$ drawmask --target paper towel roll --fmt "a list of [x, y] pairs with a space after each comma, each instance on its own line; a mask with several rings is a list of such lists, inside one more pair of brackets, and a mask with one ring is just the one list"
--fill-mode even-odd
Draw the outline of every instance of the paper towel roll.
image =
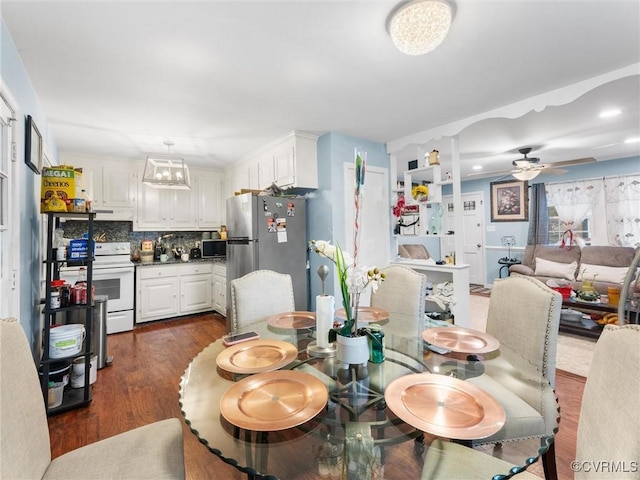
[[328, 338], [329, 330], [333, 327], [334, 314], [335, 310], [334, 305], [334, 297], [329, 295], [318, 295], [316, 298], [316, 344], [322, 348], [328, 348], [330, 345]]

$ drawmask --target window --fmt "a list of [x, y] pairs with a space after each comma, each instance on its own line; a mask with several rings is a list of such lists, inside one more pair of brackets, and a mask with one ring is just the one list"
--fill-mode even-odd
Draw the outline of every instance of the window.
[[563, 234], [567, 229], [567, 224], [562, 222], [560, 212], [564, 212], [565, 219], [574, 222], [573, 232], [575, 236], [582, 239], [588, 245], [611, 245], [608, 235], [608, 228], [605, 191], [603, 187], [603, 179], [596, 179], [557, 183], [551, 183], [546, 185], [548, 208], [549, 244], [559, 243]]
[[[551, 244], [560, 243], [562, 236], [566, 229], [561, 223], [560, 218], [556, 209], [554, 206], [549, 206], [548, 209], [549, 243]], [[574, 235], [584, 240], [585, 245], [591, 245], [591, 214], [589, 214], [579, 225], [578, 227], [573, 229]]]

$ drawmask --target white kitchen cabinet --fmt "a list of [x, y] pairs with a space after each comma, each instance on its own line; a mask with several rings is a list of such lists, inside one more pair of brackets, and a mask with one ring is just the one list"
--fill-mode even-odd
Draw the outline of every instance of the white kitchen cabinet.
[[83, 169], [82, 180], [82, 185], [92, 202], [92, 209], [97, 213], [96, 220], [128, 221], [133, 220], [135, 206], [137, 195], [137, 175], [136, 166], [122, 161], [85, 158], [75, 158], [71, 156], [65, 157], [64, 162]]
[[243, 163], [245, 169], [247, 173], [246, 175], [247, 181], [246, 185], [240, 188], [246, 188], [256, 190], [262, 190], [267, 188], [276, 180], [274, 166], [274, 156], [272, 150], [263, 150], [251, 157]]
[[137, 287], [136, 310], [136, 323], [144, 322], [177, 316], [179, 315], [179, 288], [180, 286], [177, 266], [150, 266], [140, 267], [136, 267], [136, 283]]
[[274, 183], [283, 188], [300, 188], [317, 189], [318, 185], [317, 150], [317, 136], [303, 132], [293, 131], [254, 152], [244, 159], [233, 169], [227, 172], [227, 177], [232, 183], [232, 190], [251, 189], [262, 190]]
[[212, 264], [203, 262], [180, 266], [180, 314], [182, 315], [211, 310], [213, 306], [212, 269]]
[[216, 263], [213, 267], [213, 294], [214, 310], [226, 317], [226, 310], [227, 306], [226, 295], [227, 284], [226, 277], [226, 265], [222, 263]]
[[274, 165], [274, 156], [272, 152], [268, 151], [259, 155], [257, 159], [258, 167], [258, 187], [261, 191], [272, 185], [276, 180]]
[[195, 181], [197, 192], [196, 202], [197, 212], [197, 228], [203, 230], [209, 230], [218, 229], [223, 222], [224, 199], [226, 198], [223, 189], [223, 183], [221, 179], [221, 175], [217, 173], [212, 173], [195, 171], [191, 176], [192, 182]]
[[213, 306], [212, 267], [211, 262], [194, 262], [190, 263], [169, 265], [138, 266], [136, 270], [137, 279], [136, 323], [163, 319], [212, 310]]
[[107, 208], [111, 207], [118, 208], [133, 208], [136, 196], [137, 188], [137, 176], [135, 170], [128, 166], [112, 165], [102, 166], [102, 199], [102, 207]]
[[134, 230], [143, 231], [155, 230], [157, 231], [183, 229], [196, 229], [196, 194], [193, 189], [185, 190], [155, 188], [140, 182], [138, 186], [138, 193], [137, 212], [134, 223]]
[[272, 147], [274, 161], [275, 175], [275, 183], [281, 187], [310, 188], [316, 189], [318, 185], [317, 156], [317, 136], [302, 132], [292, 132], [277, 141]]
[[191, 189], [168, 189], [156, 188], [140, 183], [138, 189], [137, 215], [134, 224], [134, 230], [141, 231], [153, 230], [157, 231], [172, 230], [212, 230], [220, 227], [222, 220], [222, 200], [223, 194], [221, 175], [214, 171], [195, 169], [190, 169]]

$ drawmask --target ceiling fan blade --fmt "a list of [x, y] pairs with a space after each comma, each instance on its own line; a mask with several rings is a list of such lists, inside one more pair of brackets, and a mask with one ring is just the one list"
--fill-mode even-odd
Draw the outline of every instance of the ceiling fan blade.
[[483, 172], [481, 171], [469, 173], [468, 172], [467, 177], [480, 176], [488, 176], [504, 174], [509, 174], [512, 172], [509, 170], [501, 170], [499, 171], [495, 171]]
[[551, 166], [548, 166], [550, 167], [546, 169], [545, 168], [544, 173], [546, 173], [554, 175], [561, 175], [566, 173], [568, 171], [563, 169], [558, 169]]
[[554, 166], [552, 167], [557, 167], [577, 165], [593, 163], [597, 162], [595, 161], [597, 160], [593, 157], [583, 157], [585, 158], [580, 158], [571, 160], [556, 162], [550, 165]]

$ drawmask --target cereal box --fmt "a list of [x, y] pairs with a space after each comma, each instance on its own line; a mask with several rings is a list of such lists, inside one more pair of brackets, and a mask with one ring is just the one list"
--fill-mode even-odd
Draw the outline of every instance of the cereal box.
[[63, 165], [56, 167], [44, 167], [41, 176], [41, 213], [56, 212], [72, 212], [76, 211], [75, 202], [75, 198], [81, 198], [80, 192], [81, 184], [82, 169], [76, 169], [72, 166]]

